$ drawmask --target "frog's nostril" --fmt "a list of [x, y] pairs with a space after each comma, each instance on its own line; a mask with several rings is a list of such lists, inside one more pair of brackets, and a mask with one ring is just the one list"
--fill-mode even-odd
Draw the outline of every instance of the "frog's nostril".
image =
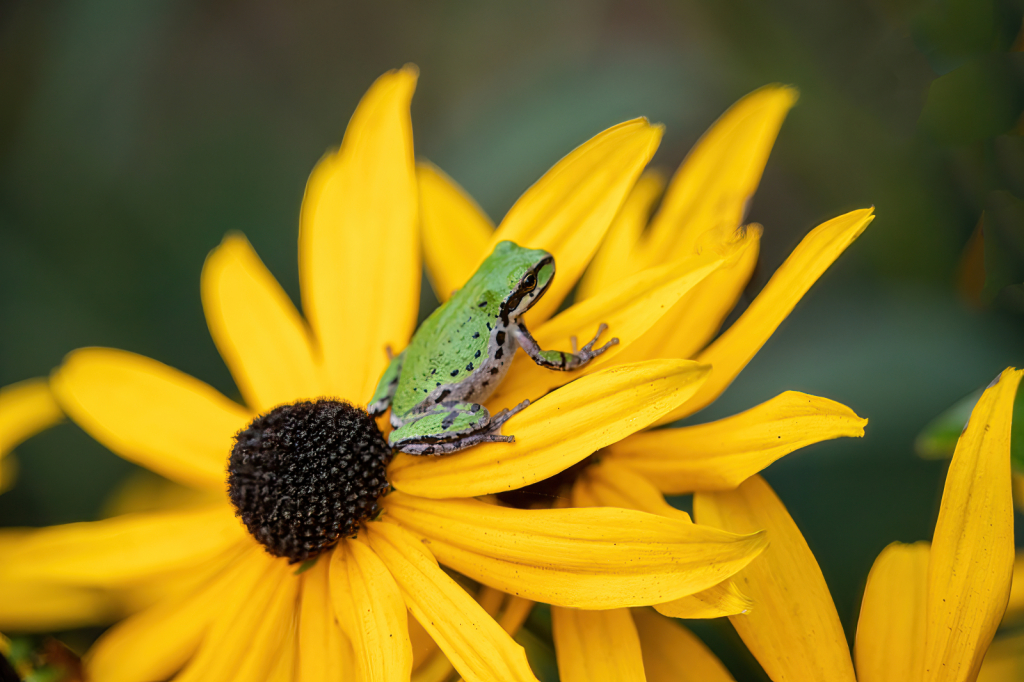
[[363, 410], [344, 402], [323, 399], [279, 406], [259, 417], [236, 436], [229, 463], [229, 496], [247, 529], [271, 554], [287, 558], [293, 563], [312, 558], [355, 530], [358, 524], [376, 514], [378, 500], [387, 491], [386, 466], [393, 455], [372, 417]]

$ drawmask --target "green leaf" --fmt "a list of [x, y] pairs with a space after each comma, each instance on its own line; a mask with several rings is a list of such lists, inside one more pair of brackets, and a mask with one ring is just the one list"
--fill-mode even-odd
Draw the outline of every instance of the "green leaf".
[[[961, 434], [966, 425], [972, 411], [983, 391], [979, 389], [957, 403], [930, 422], [920, 433], [915, 440], [914, 448], [918, 456], [925, 459], [941, 459], [951, 457]], [[1024, 382], [1015, 398], [1011, 431], [1011, 465], [1015, 473], [1024, 474], [1024, 401], [1021, 393], [1024, 389]]]
[[552, 645], [545, 641], [528, 629], [522, 629], [515, 635], [514, 640], [524, 648], [532, 671], [540, 682], [559, 682], [559, 677], [556, 656]]
[[934, 419], [922, 430], [915, 440], [914, 448], [918, 456], [925, 459], [940, 459], [952, 457], [956, 444], [967, 422], [974, 407], [983, 391], [978, 390], [961, 400]]

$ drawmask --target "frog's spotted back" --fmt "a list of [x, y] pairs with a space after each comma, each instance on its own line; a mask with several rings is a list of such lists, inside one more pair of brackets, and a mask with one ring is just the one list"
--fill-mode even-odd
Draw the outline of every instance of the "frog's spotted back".
[[587, 362], [617, 340], [595, 351], [591, 349], [596, 338], [579, 353], [540, 350], [520, 318], [547, 290], [555, 274], [554, 258], [546, 251], [521, 247], [510, 241], [500, 241], [470, 280], [422, 324], [403, 353], [394, 359], [383, 375], [369, 408], [376, 415], [391, 407], [391, 424], [396, 428], [389, 439], [393, 447], [415, 454], [437, 454], [452, 452], [480, 442], [510, 440], [496, 433], [503, 421], [512, 415], [491, 416], [479, 405], [490, 396], [503, 379], [517, 349], [522, 346], [537, 363], [553, 369], [573, 369]]

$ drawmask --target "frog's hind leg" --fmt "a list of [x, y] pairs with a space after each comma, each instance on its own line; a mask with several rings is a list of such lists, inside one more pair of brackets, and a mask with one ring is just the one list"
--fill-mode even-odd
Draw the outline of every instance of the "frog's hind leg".
[[514, 436], [503, 436], [496, 432], [507, 419], [525, 405], [518, 406], [511, 411], [503, 410], [492, 418], [484, 407], [475, 403], [452, 401], [445, 401], [434, 406], [428, 411], [392, 431], [389, 437], [389, 444], [399, 451], [415, 455], [436, 455], [452, 453], [484, 442], [514, 442]]

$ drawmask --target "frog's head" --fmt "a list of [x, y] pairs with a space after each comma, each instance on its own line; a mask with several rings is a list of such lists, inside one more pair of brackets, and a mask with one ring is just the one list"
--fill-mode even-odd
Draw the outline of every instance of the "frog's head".
[[501, 306], [501, 317], [514, 319], [523, 314], [541, 298], [552, 282], [555, 271], [554, 257], [544, 250], [523, 248], [510, 241], [502, 241], [495, 248], [488, 260], [493, 267], [491, 271], [503, 280], [501, 285], [506, 293]]

